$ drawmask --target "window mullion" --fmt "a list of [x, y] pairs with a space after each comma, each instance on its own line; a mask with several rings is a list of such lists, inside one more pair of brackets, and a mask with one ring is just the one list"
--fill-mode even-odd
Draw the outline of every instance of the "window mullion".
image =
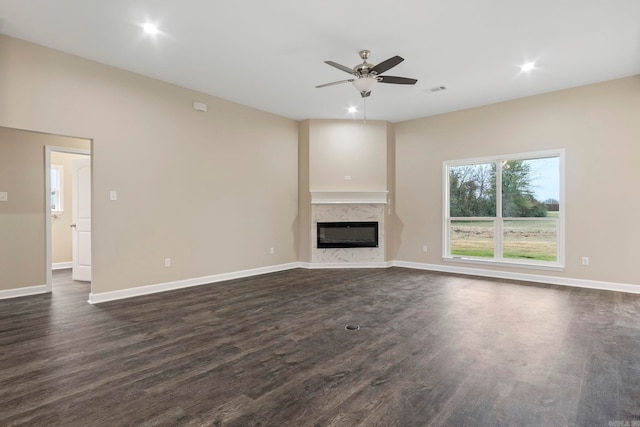
[[503, 260], [503, 230], [502, 207], [502, 162], [497, 160], [496, 165], [496, 217], [494, 221], [494, 258], [497, 260]]
[[445, 162], [445, 166], [443, 169], [443, 173], [444, 191], [443, 208], [444, 228], [442, 232], [442, 236], [443, 240], [442, 245], [442, 250], [443, 256], [448, 257], [452, 256], [450, 248], [451, 246], [450, 239], [451, 241], [451, 235], [450, 231], [451, 227], [450, 212], [450, 192], [449, 171], [450, 167]]

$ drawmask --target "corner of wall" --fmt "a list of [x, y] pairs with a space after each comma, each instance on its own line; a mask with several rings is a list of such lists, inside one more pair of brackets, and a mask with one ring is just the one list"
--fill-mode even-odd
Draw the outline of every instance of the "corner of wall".
[[396, 239], [397, 241], [396, 227], [397, 217], [395, 213], [395, 181], [396, 167], [395, 152], [396, 148], [395, 143], [395, 127], [393, 123], [386, 122], [387, 134], [387, 180], [388, 202], [385, 214], [385, 234], [386, 238], [385, 257], [385, 261], [391, 261], [395, 259], [396, 252]]
[[298, 206], [297, 227], [295, 239], [296, 248], [299, 262], [311, 262], [311, 239], [310, 235], [311, 223], [311, 204], [309, 182], [309, 151], [310, 123], [309, 119], [299, 122], [298, 145]]

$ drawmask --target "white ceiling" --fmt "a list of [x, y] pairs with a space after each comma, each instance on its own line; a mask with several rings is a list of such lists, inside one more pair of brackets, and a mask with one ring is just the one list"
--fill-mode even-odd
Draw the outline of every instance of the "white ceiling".
[[[368, 48], [372, 53], [369, 62], [375, 64], [397, 54], [406, 60], [385, 74], [419, 79], [415, 86], [378, 84], [366, 102], [367, 118], [398, 122], [627, 76], [640, 74], [640, 0], [366, 0], [226, 0], [0, 0], [0, 33], [19, 38], [294, 119], [353, 117], [345, 111], [350, 105], [358, 106], [357, 118], [363, 117], [363, 102], [353, 85], [345, 84], [316, 89], [316, 85], [349, 78], [348, 74], [322, 63], [327, 59], [351, 67], [361, 62], [357, 51]], [[140, 25], [148, 21], [156, 23], [162, 33], [152, 37], [143, 33]], [[529, 73], [520, 73], [519, 65], [535, 60], [538, 68]], [[445, 85], [447, 90], [430, 94], [429, 88]]]

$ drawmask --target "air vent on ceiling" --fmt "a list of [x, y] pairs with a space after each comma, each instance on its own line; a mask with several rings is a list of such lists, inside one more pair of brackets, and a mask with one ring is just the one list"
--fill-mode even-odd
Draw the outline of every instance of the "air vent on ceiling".
[[438, 87], [433, 87], [425, 90], [425, 92], [429, 93], [433, 93], [443, 91], [447, 89], [445, 86], [436, 86]]

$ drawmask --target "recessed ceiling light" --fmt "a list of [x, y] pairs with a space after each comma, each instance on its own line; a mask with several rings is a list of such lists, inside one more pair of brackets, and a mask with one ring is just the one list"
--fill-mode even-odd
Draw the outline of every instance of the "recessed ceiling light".
[[357, 108], [353, 106], [352, 106], [348, 108], [348, 112], [352, 114], [357, 112]]
[[145, 32], [149, 34], [154, 35], [159, 33], [159, 29], [154, 24], [150, 23], [144, 23], [142, 27]]
[[533, 70], [534, 68], [535, 70], [535, 62], [527, 62], [521, 66], [521, 72], [528, 72]]

